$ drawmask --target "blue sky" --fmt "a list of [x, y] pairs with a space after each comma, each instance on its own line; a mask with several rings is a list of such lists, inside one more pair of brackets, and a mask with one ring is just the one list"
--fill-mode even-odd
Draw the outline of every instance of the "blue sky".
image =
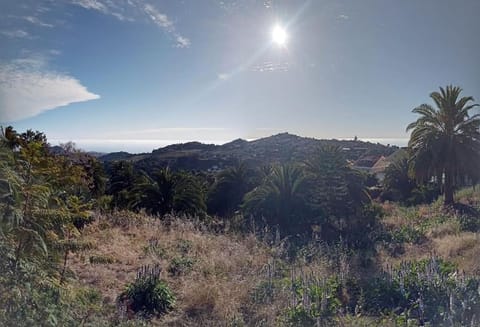
[[[12, 125], [20, 131], [30, 128], [45, 132], [52, 143], [73, 140], [81, 147], [91, 150], [110, 151], [114, 150], [145, 151], [170, 143], [194, 140], [221, 143], [240, 137], [250, 139], [286, 131], [300, 135], [321, 138], [344, 138], [381, 139], [387, 143], [401, 143], [407, 136], [404, 127], [416, 117], [410, 112], [415, 106], [429, 101], [428, 94], [442, 86], [453, 84], [461, 86], [465, 94], [480, 98], [480, 43], [479, 32], [480, 0], [337, 0], [333, 1], [239, 0], [74, 0], [40, 1], [3, 0], [0, 4], [0, 125]], [[284, 47], [272, 42], [272, 29], [277, 24], [285, 28], [288, 37]]]

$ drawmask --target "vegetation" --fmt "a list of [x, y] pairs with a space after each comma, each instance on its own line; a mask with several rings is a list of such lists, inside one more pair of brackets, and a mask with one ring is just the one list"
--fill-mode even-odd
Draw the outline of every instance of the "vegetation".
[[147, 318], [152, 315], [156, 315], [158, 316], [166, 313], [174, 307], [175, 301], [175, 297], [164, 281], [160, 280], [160, 270], [158, 266], [151, 267], [147, 266], [143, 266], [137, 273], [135, 281], [127, 286], [124, 292], [120, 294], [119, 299], [120, 305], [124, 306], [125, 314], [129, 315], [134, 314], [140, 315]]
[[412, 130], [409, 146], [411, 156], [412, 168], [417, 179], [429, 181], [432, 177], [439, 181], [444, 180], [443, 186], [446, 206], [454, 203], [454, 188], [467, 177], [476, 181], [478, 177], [478, 167], [480, 163], [480, 114], [470, 115], [470, 111], [478, 104], [471, 104], [473, 97], [464, 97], [460, 98], [461, 88], [447, 85], [446, 89], [440, 87], [440, 92], [434, 92], [430, 95], [438, 109], [426, 104], [421, 105], [412, 111], [421, 116], [407, 127], [407, 131]]
[[[459, 98], [460, 88], [449, 87], [431, 95], [439, 110], [425, 104], [413, 110], [422, 116], [408, 127], [413, 130], [408, 150], [394, 156], [380, 185], [374, 177], [354, 168], [351, 153], [335, 144], [310, 147], [307, 157], [295, 153], [294, 160], [279, 160], [260, 166], [257, 161], [224, 159], [231, 164], [220, 171], [184, 170], [175, 167], [139, 164], [131, 158], [101, 162], [69, 143], [52, 148], [43, 133], [31, 131], [18, 133], [11, 127], [4, 128], [0, 149], [0, 325], [15, 326], [141, 326], [150, 325], [173, 326], [472, 326], [480, 324], [480, 266], [478, 261], [480, 229], [480, 191], [473, 186], [476, 182], [480, 118], [470, 114], [472, 98]], [[164, 156], [171, 151], [196, 151], [201, 144], [188, 144], [157, 151], [156, 155]], [[245, 141], [236, 141], [225, 146], [232, 152], [245, 150]], [[275, 158], [286, 158], [258, 142], [253, 145]], [[372, 156], [384, 155], [383, 148], [368, 149]], [[282, 135], [277, 142], [290, 142], [293, 137]], [[217, 151], [216, 146], [205, 146], [205, 151]], [[442, 189], [444, 193], [443, 205], [438, 197]]]

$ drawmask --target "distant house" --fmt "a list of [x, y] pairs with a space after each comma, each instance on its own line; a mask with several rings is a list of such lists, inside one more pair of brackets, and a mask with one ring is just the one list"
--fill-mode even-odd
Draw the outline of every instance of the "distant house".
[[392, 163], [389, 159], [383, 156], [382, 155], [372, 167], [371, 166], [370, 172], [374, 174], [378, 179], [380, 182], [384, 180], [385, 175], [385, 171], [388, 166]]
[[366, 156], [359, 159], [354, 162], [352, 166], [356, 169], [359, 170], [363, 171], [370, 172], [375, 163], [379, 160], [380, 156], [369, 155], [371, 156]]
[[384, 177], [385, 179], [385, 174], [386, 168], [396, 161], [401, 159], [402, 157], [406, 157], [407, 153], [405, 148], [400, 148], [388, 157], [381, 156], [373, 166], [371, 167], [370, 172], [374, 174], [378, 179], [379, 181], [383, 181]]

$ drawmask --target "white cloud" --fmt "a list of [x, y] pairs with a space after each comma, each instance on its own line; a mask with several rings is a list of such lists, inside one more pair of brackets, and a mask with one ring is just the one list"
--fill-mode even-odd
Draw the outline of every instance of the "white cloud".
[[47, 69], [45, 63], [38, 59], [25, 59], [21, 60], [16, 60], [9, 63], [0, 63], [0, 122], [11, 122], [35, 116], [43, 112], [76, 102], [81, 102], [100, 98], [100, 96], [90, 92], [76, 79], [66, 74], [51, 71]]
[[1, 31], [0, 33], [8, 37], [13, 38], [26, 38], [30, 37], [30, 34], [27, 32], [23, 30], [17, 29], [19, 30], [13, 30]]
[[160, 27], [165, 28], [172, 28], [173, 24], [168, 17], [168, 16], [164, 14], [159, 12], [156, 8], [149, 4], [145, 4], [144, 10], [148, 17], [156, 24]]
[[46, 23], [45, 23], [38, 18], [33, 16], [24, 16], [23, 19], [33, 24], [41, 27], [45, 27], [50, 28], [54, 27], [54, 25]]
[[96, 10], [102, 13], [107, 15], [111, 15], [115, 17], [121, 21], [134, 21], [134, 19], [130, 17], [126, 17], [123, 13], [124, 9], [121, 5], [123, 3], [119, 1], [114, 2], [109, 0], [72, 0], [72, 4], [91, 10]]
[[159, 27], [166, 33], [170, 35], [175, 42], [174, 46], [178, 48], [188, 48], [191, 44], [190, 40], [177, 32], [174, 24], [170, 18], [164, 13], [160, 11], [153, 5], [148, 3], [144, 0], [74, 0], [70, 0], [72, 4], [91, 10], [95, 10], [107, 15], [113, 16], [122, 21], [134, 21], [139, 18], [142, 18], [151, 22]]
[[349, 16], [344, 14], [341, 14], [337, 16], [338, 19], [343, 20], [348, 20], [349, 18]]
[[73, 0], [72, 3], [76, 5], [80, 6], [86, 9], [92, 9], [100, 11], [106, 13], [108, 12], [107, 8], [102, 2], [95, 0]]
[[177, 42], [176, 47], [179, 48], [187, 48], [189, 47], [191, 43], [189, 39], [185, 37], [178, 35], [177, 34], [176, 40]]

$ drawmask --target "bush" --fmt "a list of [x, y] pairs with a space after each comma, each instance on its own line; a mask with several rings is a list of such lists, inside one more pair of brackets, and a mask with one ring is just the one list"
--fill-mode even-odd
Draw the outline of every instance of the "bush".
[[116, 262], [115, 258], [109, 256], [97, 255], [93, 255], [89, 257], [89, 262], [92, 264], [112, 264]]
[[469, 325], [475, 319], [475, 313], [480, 311], [480, 295], [478, 291], [480, 284], [480, 279], [467, 277], [457, 273], [453, 264], [434, 258], [425, 260], [402, 263], [400, 267], [392, 269], [377, 278], [370, 280], [364, 289], [363, 304], [363, 310], [371, 314], [378, 315], [393, 312], [397, 314], [404, 315], [410, 319], [415, 319], [421, 324], [427, 322], [434, 326], [453, 325], [453, 322], [460, 325]]
[[184, 275], [190, 272], [192, 269], [194, 262], [195, 261], [191, 258], [187, 257], [177, 257], [173, 258], [168, 269], [168, 272], [173, 276], [177, 276]]
[[150, 267], [145, 265], [137, 274], [135, 281], [127, 286], [125, 290], [119, 297], [119, 303], [126, 305], [127, 312], [131, 310], [136, 314], [139, 314], [145, 317], [149, 317], [153, 315], [159, 316], [173, 309], [175, 302], [175, 296], [166, 283], [159, 278], [160, 273], [160, 269], [158, 266]]
[[462, 215], [459, 217], [460, 229], [463, 231], [476, 232], [480, 231], [480, 217], [476, 216], [468, 215]]

